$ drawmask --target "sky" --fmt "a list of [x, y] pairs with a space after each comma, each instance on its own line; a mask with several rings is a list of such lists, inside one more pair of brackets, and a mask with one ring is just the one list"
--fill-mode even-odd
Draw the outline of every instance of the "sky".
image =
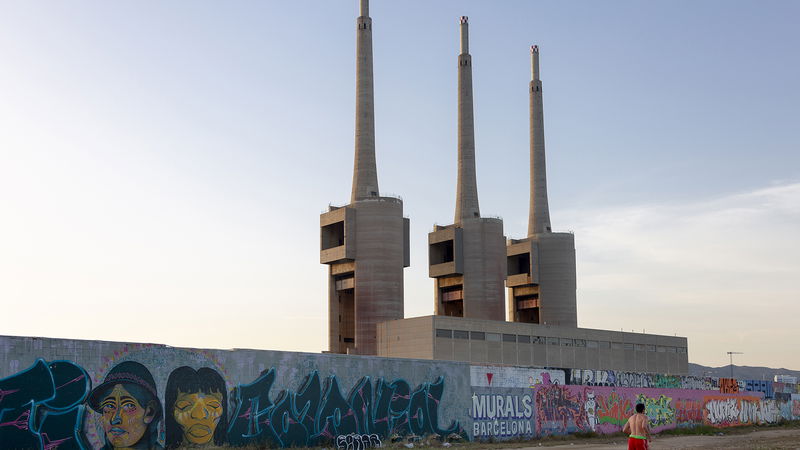
[[[353, 163], [356, 0], [40, 2], [0, 0], [0, 276], [1, 334], [146, 342], [201, 348], [253, 348], [317, 352], [327, 349], [327, 267], [319, 264], [319, 213], [349, 201]], [[452, 224], [455, 206], [458, 16], [469, 15], [474, 93], [478, 187], [482, 215], [503, 217], [507, 237], [520, 238], [527, 234], [529, 46], [541, 46], [549, 200], [553, 230], [575, 232], [578, 285], [578, 323], [581, 327], [687, 336], [690, 362], [714, 366], [728, 364], [728, 351], [738, 351], [734, 364], [800, 369], [800, 286], [800, 57], [800, 3], [792, 1], [572, 1], [372, 0], [377, 163], [381, 194], [400, 195], [411, 224], [411, 267], [405, 270], [405, 317], [433, 314], [433, 282], [427, 275], [427, 234], [435, 224]]]

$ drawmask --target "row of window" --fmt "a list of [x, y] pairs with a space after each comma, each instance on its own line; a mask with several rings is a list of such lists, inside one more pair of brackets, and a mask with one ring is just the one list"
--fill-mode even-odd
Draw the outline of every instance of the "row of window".
[[571, 347], [579, 347], [622, 350], [629, 350], [655, 352], [679, 353], [686, 354], [686, 347], [659, 346], [648, 344], [639, 344], [567, 338], [522, 335], [460, 330], [436, 329], [436, 337], [445, 338], [514, 343], [527, 343]]

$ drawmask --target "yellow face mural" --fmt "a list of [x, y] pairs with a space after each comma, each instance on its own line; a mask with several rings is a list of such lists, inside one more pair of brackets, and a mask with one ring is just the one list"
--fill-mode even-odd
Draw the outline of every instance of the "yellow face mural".
[[100, 410], [102, 414], [102, 423], [108, 442], [115, 448], [125, 448], [133, 446], [141, 440], [150, 422], [154, 419], [155, 413], [153, 408], [141, 405], [121, 384], [117, 384], [100, 402]]
[[214, 435], [215, 430], [223, 412], [222, 394], [218, 392], [208, 393], [201, 392], [186, 393], [179, 392], [173, 408], [173, 417], [181, 428], [186, 442], [193, 444], [205, 444], [210, 442]]

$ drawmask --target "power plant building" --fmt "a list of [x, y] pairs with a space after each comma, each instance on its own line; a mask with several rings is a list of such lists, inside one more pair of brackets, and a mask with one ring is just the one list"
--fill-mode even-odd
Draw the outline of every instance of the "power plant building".
[[320, 216], [321, 263], [329, 266], [328, 282], [329, 298], [329, 352], [371, 355], [376, 354], [376, 327], [379, 322], [404, 318], [403, 269], [409, 266], [409, 220], [403, 217], [403, 203], [399, 198], [379, 196], [375, 149], [372, 30], [372, 21], [369, 15], [368, 0], [361, 0], [357, 28], [355, 152], [351, 202], [343, 207], [332, 207]]
[[542, 90], [539, 66], [539, 46], [531, 46], [531, 80], [529, 84], [530, 150], [530, 197], [528, 235], [525, 239], [509, 240], [507, 249], [508, 265], [508, 320], [514, 322], [537, 323], [573, 327], [577, 325], [575, 247], [572, 233], [554, 233], [551, 228], [547, 191]]
[[502, 220], [498, 218], [484, 218], [480, 216], [476, 176], [472, 76], [472, 58], [469, 52], [468, 35], [468, 18], [462, 16], [460, 20], [461, 50], [458, 56], [458, 171], [455, 216], [453, 225], [438, 226], [428, 235], [429, 249], [429, 276], [435, 279], [435, 314], [448, 316], [495, 320], [504, 320], [505, 314], [504, 295], [504, 284], [506, 268], [505, 241]]
[[642, 371], [673, 374], [688, 374], [688, 350], [686, 337], [577, 328], [575, 243], [572, 233], [553, 232], [550, 221], [546, 178], [542, 92], [538, 46], [531, 47], [531, 79], [529, 87], [530, 150], [530, 187], [528, 233], [526, 238], [505, 240], [502, 220], [480, 216], [476, 177], [472, 80], [472, 58], [470, 54], [467, 17], [460, 19], [461, 49], [458, 59], [458, 175], [454, 224], [436, 227], [428, 236], [429, 276], [434, 279], [434, 315], [404, 319], [403, 268], [409, 266], [409, 220], [403, 217], [402, 200], [379, 195], [375, 154], [373, 78], [372, 65], [372, 27], [367, 0], [360, 0], [360, 15], [357, 20], [355, 157], [351, 201], [347, 206], [333, 207], [320, 216], [321, 263], [328, 265], [329, 315], [329, 352], [395, 357], [463, 361], [472, 363], [610, 370]]

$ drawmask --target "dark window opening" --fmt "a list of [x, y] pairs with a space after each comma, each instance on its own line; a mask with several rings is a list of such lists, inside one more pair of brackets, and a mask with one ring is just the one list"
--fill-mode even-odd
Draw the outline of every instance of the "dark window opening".
[[516, 255], [508, 256], [507, 261], [507, 275], [509, 276], [521, 274], [530, 274], [530, 266], [531, 262], [530, 258], [530, 254], [526, 252], [526, 253]]
[[344, 245], [345, 236], [344, 229], [344, 221], [341, 221], [322, 227], [321, 232], [321, 249], [324, 250]]
[[453, 334], [452, 330], [442, 329], [436, 329], [436, 337], [445, 338], [453, 338], [452, 334]]
[[454, 261], [454, 240], [448, 240], [430, 245], [429, 250], [429, 254], [430, 264], [433, 265], [445, 263]]

